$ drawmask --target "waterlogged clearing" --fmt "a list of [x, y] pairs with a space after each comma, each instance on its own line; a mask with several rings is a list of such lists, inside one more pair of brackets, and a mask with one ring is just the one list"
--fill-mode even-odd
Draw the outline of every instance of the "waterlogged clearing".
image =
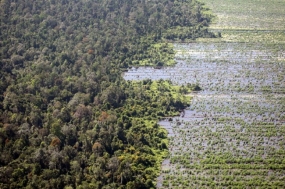
[[169, 130], [170, 144], [169, 143], [170, 154], [169, 159], [162, 163], [162, 174], [158, 179], [159, 183], [158, 188], [220, 188], [236, 186], [243, 188], [256, 188], [254, 187], [266, 188], [275, 186], [278, 188], [284, 188], [285, 164], [284, 158], [285, 154], [284, 148], [285, 144], [284, 136], [285, 130], [284, 110], [285, 99], [283, 95], [277, 94], [256, 95], [250, 94], [209, 94], [206, 92], [202, 92], [194, 96], [190, 109], [185, 112], [185, 116], [175, 118], [173, 122], [163, 121], [160, 123]]
[[285, 5], [284, 0], [238, 0], [240, 1], [232, 0], [199, 0], [207, 5], [217, 18], [214, 23], [211, 24], [210, 28], [215, 29], [220, 29], [224, 32], [225, 29], [244, 30], [285, 30], [285, 24], [284, 26], [285, 19], [284, 15]]
[[152, 67], [140, 67], [131, 69], [123, 76], [127, 80], [136, 80], [151, 79], [155, 80], [162, 79], [170, 79], [174, 84], [186, 85], [187, 83], [198, 84], [205, 91], [212, 92], [221, 92], [232, 93], [237, 92], [260, 93], [265, 91], [270, 92], [281, 93], [285, 93], [285, 85], [284, 78], [285, 68], [284, 64], [285, 56], [285, 47], [282, 45], [274, 46], [274, 49], [260, 45], [241, 43], [204, 43], [179, 44], [175, 45], [177, 65], [170, 67], [165, 67], [161, 69], [156, 69]]
[[285, 2], [278, 0], [267, 1], [263, 0], [238, 1], [232, 0], [203, 0], [217, 17], [215, 23], [210, 26], [211, 31], [222, 33], [222, 38], [214, 39], [199, 39], [196, 43], [174, 44], [176, 65], [172, 67], [165, 67], [161, 69], [147, 67], [131, 68], [124, 76], [125, 80], [162, 79], [171, 80], [173, 84], [185, 85], [189, 83], [199, 85], [203, 90], [198, 93], [187, 94], [192, 96], [191, 106], [186, 109], [184, 114], [179, 117], [174, 117], [171, 122], [167, 119], [158, 122], [168, 131], [169, 141], [169, 156], [162, 164], [161, 173], [157, 180], [157, 188], [164, 188], [285, 188], [285, 64], [285, 33], [284, 16]]
[[280, 45], [272, 47], [259, 44], [233, 43], [201, 43], [179, 44], [175, 45], [177, 65], [158, 69], [147, 67], [131, 68], [124, 76], [126, 80], [161, 79], [167, 79], [176, 84], [185, 85], [189, 83], [198, 84], [203, 90], [198, 93], [188, 94], [194, 96], [191, 105], [185, 112], [184, 117], [175, 117], [172, 121], [164, 120], [159, 123], [168, 130], [170, 140], [169, 147], [170, 152], [169, 157], [162, 163], [162, 172], [158, 179], [158, 188], [190, 188], [194, 187], [201, 188], [236, 186], [244, 187], [249, 186], [254, 187], [258, 186], [266, 188], [271, 186], [284, 187], [285, 171], [285, 78], [284, 46]]

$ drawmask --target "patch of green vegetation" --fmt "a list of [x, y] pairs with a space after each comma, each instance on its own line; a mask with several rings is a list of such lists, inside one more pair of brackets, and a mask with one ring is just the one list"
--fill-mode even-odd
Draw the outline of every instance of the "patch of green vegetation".
[[134, 117], [152, 116], [151, 120], [156, 120], [161, 118], [180, 114], [179, 113], [179, 110], [183, 109], [190, 104], [191, 97], [186, 95], [188, 93], [192, 91], [191, 85], [187, 86], [173, 86], [170, 81], [166, 80], [153, 81], [149, 80], [142, 81], [132, 81], [132, 87], [134, 93], [139, 93], [138, 98], [128, 99], [128, 107], [125, 109], [130, 109], [133, 113], [130, 114]]
[[167, 66], [171, 66], [175, 64], [174, 57], [175, 53], [173, 49], [173, 44], [171, 43], [157, 43], [152, 45], [151, 45], [145, 52], [141, 54], [141, 57], [140, 57], [132, 63], [135, 65], [136, 65], [137, 61], [139, 66], [153, 66], [158, 67]]
[[271, 86], [262, 86], [261, 89], [263, 92], [267, 92], [268, 93], [272, 92]]

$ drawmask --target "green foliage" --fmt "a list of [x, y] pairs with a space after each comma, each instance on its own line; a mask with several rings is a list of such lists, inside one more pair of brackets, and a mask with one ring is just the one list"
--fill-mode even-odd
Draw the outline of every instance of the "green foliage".
[[[137, 1], [133, 0], [121, 1], [108, 0], [104, 1], [95, 0], [79, 1], [75, 0], [43, 1], [15, 1], [5, 0], [0, 2], [0, 143], [0, 188], [154, 188], [153, 180], [157, 175], [162, 158], [166, 156], [167, 141], [165, 140], [166, 134], [156, 123], [159, 118], [175, 115], [189, 103], [190, 98], [184, 96], [190, 88], [173, 86], [167, 81], [126, 82], [121, 76], [123, 69], [133, 65], [144, 65], [161, 66], [174, 64], [172, 45], [167, 41], [191, 39], [211, 35], [204, 26], [210, 21], [209, 17], [201, 14], [202, 7], [201, 3], [189, 0], [184, 1]], [[172, 32], [177, 33], [171, 37]]]
[[[170, 66], [175, 64], [174, 57], [175, 54], [173, 48], [173, 44], [169, 43], [158, 43], [151, 45], [142, 55], [142, 57], [139, 57], [139, 61], [138, 62], [139, 66], [154, 66], [159, 67], [166, 66], [164, 65]], [[134, 61], [135, 63], [138, 61]]]

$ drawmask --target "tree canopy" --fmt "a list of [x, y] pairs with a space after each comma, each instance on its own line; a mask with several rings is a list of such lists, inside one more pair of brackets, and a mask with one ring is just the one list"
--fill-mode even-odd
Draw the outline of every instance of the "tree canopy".
[[[155, 187], [153, 181], [156, 176], [162, 157], [167, 153], [166, 131], [159, 127], [156, 122], [161, 117], [175, 114], [189, 102], [178, 87], [173, 87], [169, 81], [153, 81], [134, 82], [124, 81], [121, 75], [122, 71], [130, 66], [140, 65], [146, 58], [149, 65], [163, 66], [171, 57], [166, 59], [155, 55], [164, 51], [173, 54], [171, 45], [166, 45], [172, 41], [182, 41], [199, 37], [215, 37], [205, 29], [211, 18], [202, 15], [202, 4], [192, 0], [155, 0], [151, 1], [139, 0], [32, 0], [0, 0], [0, 154], [0, 188], [150, 188]], [[155, 44], [166, 44], [161, 48], [155, 48]]]

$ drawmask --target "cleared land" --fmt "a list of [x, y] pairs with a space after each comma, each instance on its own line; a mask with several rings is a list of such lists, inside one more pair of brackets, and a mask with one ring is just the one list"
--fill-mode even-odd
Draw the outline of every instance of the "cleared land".
[[158, 188], [227, 188], [231, 187], [238, 188], [285, 188], [285, 94], [285, 48], [284, 19], [285, 1], [274, 1], [256, 0], [247, 1], [221, 0], [216, 1], [210, 0], [203, 0], [217, 17], [214, 24], [209, 27], [212, 31], [222, 33], [222, 38], [213, 40], [201, 39], [195, 43], [174, 45], [176, 52], [175, 58], [177, 62], [175, 66], [161, 69], [143, 68], [132, 69], [124, 75], [127, 80], [140, 80], [148, 78], [156, 80], [161, 79], [168, 79], [175, 83], [182, 85], [189, 83], [199, 84], [203, 90], [198, 93], [189, 94], [193, 98], [190, 106], [183, 117], [175, 117], [172, 121], [164, 120], [159, 123], [168, 130], [170, 142], [168, 146], [170, 151], [169, 158], [163, 162], [161, 174], [158, 179]]
[[212, 29], [220, 29], [224, 31], [229, 29], [234, 30], [276, 30], [285, 30], [284, 20], [285, 22], [284, 12], [285, 8], [285, 4], [284, 0], [241, 0], [237, 1], [233, 0], [200, 0], [213, 12], [208, 13], [216, 15], [216, 19], [214, 23], [209, 27]]

